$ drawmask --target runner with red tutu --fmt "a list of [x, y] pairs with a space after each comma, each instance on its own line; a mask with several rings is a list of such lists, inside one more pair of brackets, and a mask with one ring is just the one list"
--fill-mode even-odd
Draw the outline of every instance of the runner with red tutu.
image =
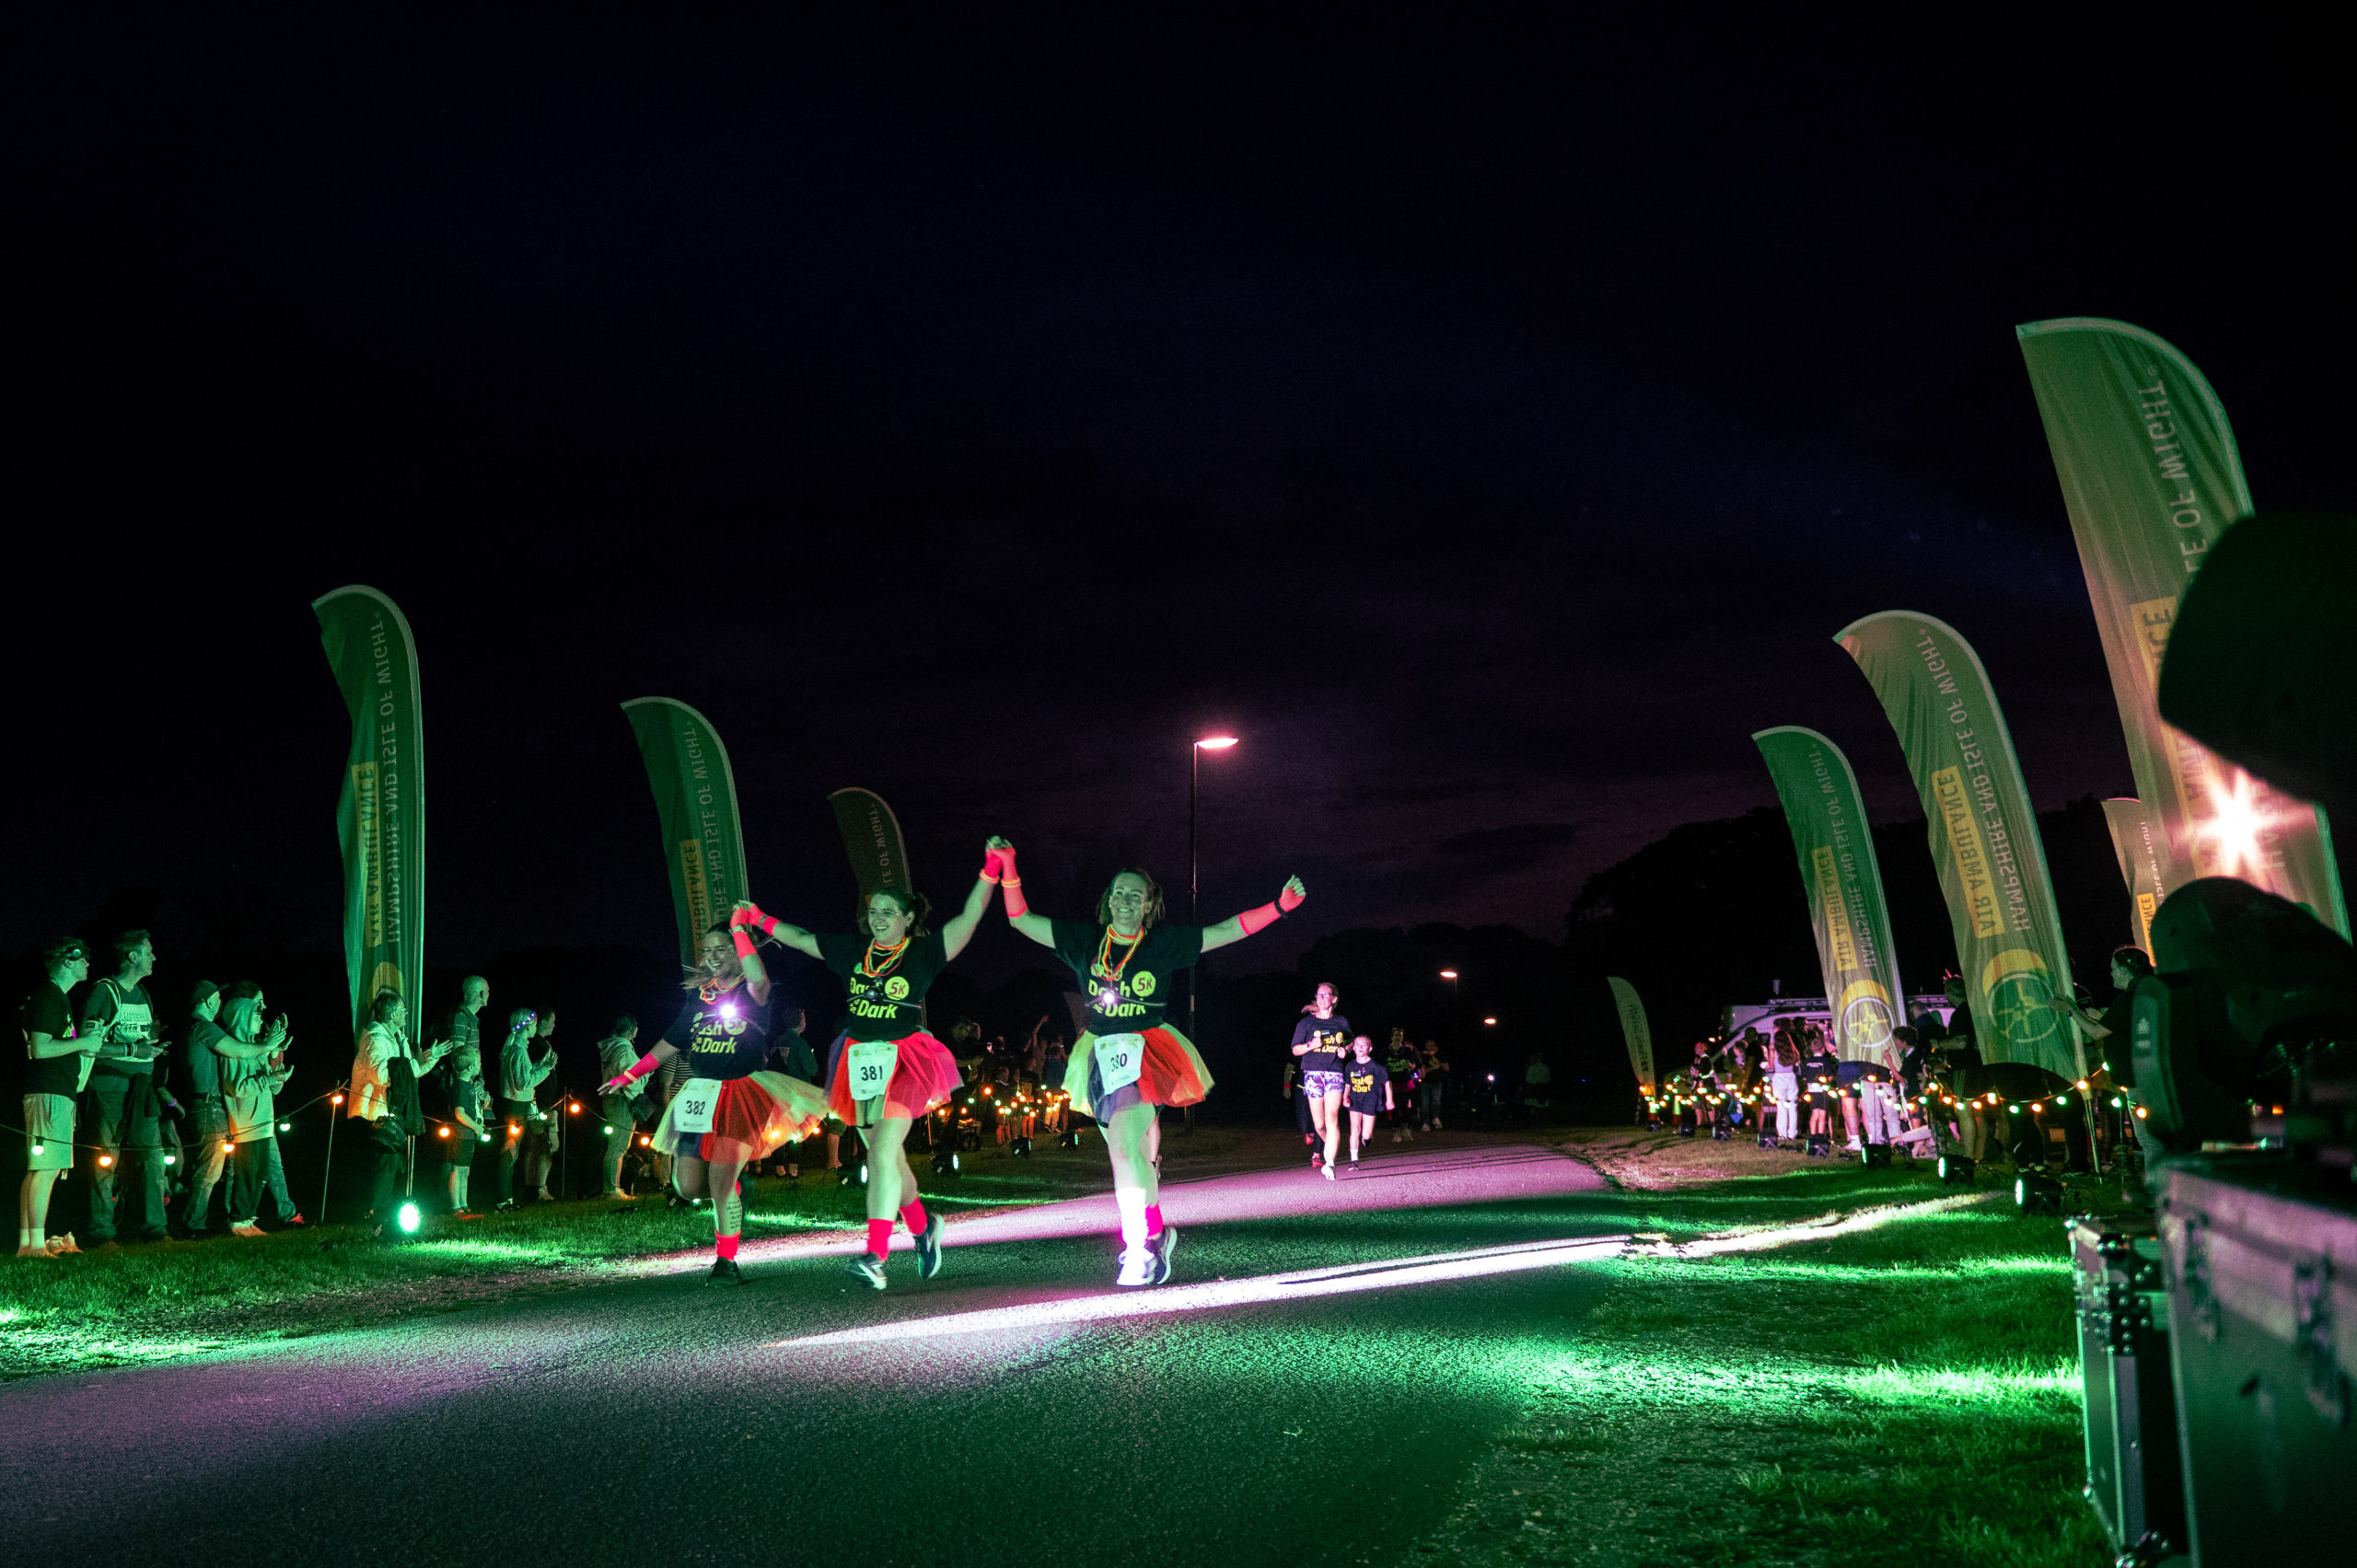
[[936, 934], [924, 925], [931, 904], [921, 895], [882, 889], [864, 898], [859, 933], [815, 934], [751, 910], [751, 927], [819, 960], [845, 981], [848, 1026], [834, 1044], [828, 1068], [828, 1109], [838, 1120], [864, 1130], [868, 1145], [867, 1249], [849, 1265], [849, 1272], [879, 1291], [886, 1287], [886, 1266], [896, 1212], [914, 1240], [921, 1277], [930, 1279], [942, 1268], [940, 1216], [926, 1214], [904, 1146], [912, 1124], [946, 1102], [963, 1082], [950, 1050], [925, 1028], [923, 1000], [935, 977], [970, 942], [999, 879], [1000, 854], [990, 849], [963, 909]]
[[741, 1284], [737, 1260], [744, 1215], [737, 1179], [742, 1169], [787, 1142], [807, 1136], [824, 1122], [825, 1095], [817, 1086], [763, 1067], [769, 1047], [770, 981], [747, 923], [752, 906], [739, 904], [728, 925], [714, 925], [700, 939], [697, 962], [684, 982], [691, 994], [678, 1018], [650, 1052], [599, 1088], [601, 1093], [619, 1092], [675, 1059], [684, 1060], [691, 1074], [671, 1098], [653, 1135], [656, 1147], [671, 1156], [674, 1189], [686, 1200], [708, 1191], [713, 1203], [716, 1255], [709, 1280]]
[[1213, 1086], [1211, 1076], [1193, 1043], [1164, 1019], [1170, 975], [1195, 965], [1202, 954], [1236, 942], [1273, 923], [1304, 901], [1306, 890], [1298, 877], [1288, 878], [1276, 900], [1210, 926], [1163, 924], [1164, 899], [1157, 882], [1143, 870], [1126, 869], [1117, 874], [1102, 897], [1093, 923], [1054, 920], [1029, 912], [1022, 895], [1014, 847], [1001, 838], [990, 842], [1001, 857], [1006, 911], [1015, 929], [1054, 952], [1079, 977], [1086, 1001], [1087, 1028], [1073, 1051], [1062, 1087], [1077, 1111], [1094, 1117], [1104, 1130], [1113, 1170], [1123, 1248], [1115, 1283], [1125, 1288], [1166, 1283], [1178, 1233], [1162, 1220], [1158, 1191], [1159, 1107], [1199, 1104]]

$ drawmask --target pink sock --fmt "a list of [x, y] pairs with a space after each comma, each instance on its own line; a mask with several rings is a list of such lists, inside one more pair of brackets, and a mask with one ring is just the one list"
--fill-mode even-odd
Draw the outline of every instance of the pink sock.
[[890, 1218], [871, 1218], [866, 1222], [867, 1238], [867, 1251], [880, 1258], [888, 1255], [893, 1222]]
[[1145, 1212], [1147, 1237], [1151, 1239], [1160, 1235], [1164, 1228], [1163, 1215], [1160, 1206], [1156, 1203], [1146, 1207]]
[[912, 1201], [900, 1210], [900, 1219], [912, 1236], [922, 1236], [927, 1227], [928, 1218], [921, 1201]]
[[739, 1235], [717, 1236], [715, 1239], [718, 1258], [733, 1261], [737, 1258], [741, 1238]]

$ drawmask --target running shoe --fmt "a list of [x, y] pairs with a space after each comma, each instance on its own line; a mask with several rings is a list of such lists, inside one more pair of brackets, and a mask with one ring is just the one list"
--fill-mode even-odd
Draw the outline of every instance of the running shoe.
[[254, 1222], [243, 1222], [230, 1226], [230, 1235], [250, 1238], [265, 1237], [266, 1233]]
[[927, 1223], [923, 1232], [913, 1238], [922, 1279], [932, 1279], [939, 1273], [943, 1263], [941, 1242], [943, 1221], [939, 1213], [928, 1214]]
[[1336, 1179], [1336, 1172], [1333, 1167], [1329, 1166], [1320, 1167], [1320, 1173], [1326, 1180], [1332, 1181]]
[[1309, 1161], [1311, 1168], [1318, 1169], [1323, 1166], [1324, 1162], [1322, 1151], [1312, 1151]]
[[1118, 1287], [1132, 1288], [1148, 1285], [1155, 1283], [1157, 1262], [1156, 1255], [1149, 1245], [1124, 1249], [1120, 1255], [1119, 1271], [1115, 1282]]
[[1175, 1250], [1178, 1234], [1175, 1227], [1166, 1223], [1159, 1234], [1149, 1240], [1148, 1246], [1154, 1256], [1154, 1272], [1150, 1283], [1155, 1285], [1164, 1284], [1170, 1279], [1172, 1271], [1171, 1257]]
[[732, 1259], [716, 1257], [707, 1278], [707, 1283], [726, 1283], [741, 1285], [743, 1283], [737, 1262]]
[[846, 1272], [856, 1279], [863, 1281], [878, 1292], [887, 1287], [886, 1260], [873, 1253], [863, 1253], [852, 1260], [847, 1266]]

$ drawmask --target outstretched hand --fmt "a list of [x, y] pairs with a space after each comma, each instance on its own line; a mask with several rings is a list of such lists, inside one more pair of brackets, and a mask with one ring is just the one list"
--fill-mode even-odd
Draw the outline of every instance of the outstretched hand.
[[1296, 876], [1289, 877], [1280, 892], [1277, 901], [1281, 910], [1288, 914], [1306, 900], [1306, 884]]

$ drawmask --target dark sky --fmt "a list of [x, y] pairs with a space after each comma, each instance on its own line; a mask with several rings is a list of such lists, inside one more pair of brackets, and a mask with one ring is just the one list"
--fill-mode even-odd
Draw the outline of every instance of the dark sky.
[[[1125, 857], [1183, 878], [1189, 737], [1230, 728], [1244, 744], [1205, 765], [1205, 912], [1261, 901], [1298, 870], [1313, 902], [1260, 945], [1273, 968], [1318, 933], [1364, 923], [1511, 922], [1551, 937], [1583, 878], [1670, 828], [1773, 800], [1747, 734], [1771, 723], [1813, 724], [1848, 748], [1877, 818], [1915, 810], [1893, 738], [1831, 633], [1863, 612], [1904, 606], [1951, 619], [1991, 667], [2038, 804], [2132, 789], [2077, 561], [2012, 327], [2045, 316], [2116, 315], [2168, 336], [2209, 373], [2233, 416], [2261, 505], [2344, 506], [2351, 331], [2346, 90], [2318, 40], [2149, 6], [2098, 24], [2054, 7], [2033, 37], [1961, 12], [1920, 33], [1784, 17], [1599, 21], [1590, 7], [1387, 21], [1332, 7], [1288, 22], [1179, 9], [807, 27], [751, 10], [334, 6], [222, 18], [208, 7], [19, 14], [6, 47], [9, 420], [6, 949], [77, 924], [122, 885], [272, 902], [328, 947], [339, 871], [331, 818], [346, 730], [307, 603], [355, 580], [390, 592], [420, 636], [427, 723], [430, 956], [462, 965], [521, 945], [667, 941], [669, 917], [651, 804], [618, 703], [659, 692], [702, 706], [735, 752], [758, 896], [789, 919], [842, 924], [852, 888], [822, 796], [860, 782], [897, 805], [923, 884], [958, 893], [990, 830], [1024, 843], [1035, 903], [1077, 913]], [[993, 928], [976, 955], [986, 973], [1018, 951]]]

